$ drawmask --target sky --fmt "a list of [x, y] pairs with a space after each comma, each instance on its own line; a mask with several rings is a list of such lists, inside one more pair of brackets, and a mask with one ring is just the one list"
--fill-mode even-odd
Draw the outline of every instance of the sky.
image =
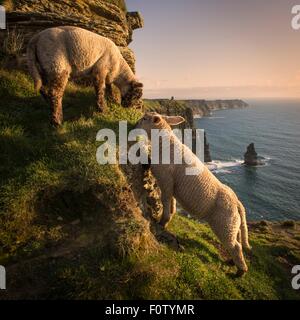
[[137, 76], [145, 85], [145, 98], [168, 98], [174, 95], [176, 99], [188, 98], [200, 99], [247, 98], [275, 98], [300, 97], [300, 30], [295, 30], [291, 27], [292, 13], [292, 6], [300, 4], [300, 0], [146, 0], [127, 0], [128, 11], [140, 11], [145, 20], [145, 27], [134, 31], [133, 41], [129, 46], [134, 50], [136, 57]]

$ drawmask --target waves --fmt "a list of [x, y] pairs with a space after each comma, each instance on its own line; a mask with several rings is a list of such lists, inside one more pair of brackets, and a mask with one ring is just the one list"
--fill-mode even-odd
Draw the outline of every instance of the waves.
[[233, 172], [228, 168], [232, 168], [241, 167], [244, 161], [236, 159], [237, 160], [229, 161], [214, 160], [211, 162], [206, 164], [209, 169], [210, 170], [215, 173], [229, 173]]
[[[232, 188], [238, 195], [247, 209], [250, 220], [263, 218], [267, 220], [300, 219], [300, 213], [300, 168], [300, 150], [299, 145], [300, 133], [299, 129], [300, 119], [300, 103], [297, 102], [297, 106], [293, 106], [294, 102], [259, 101], [252, 108], [218, 111], [209, 116], [195, 121], [196, 126], [206, 131], [211, 154], [214, 160], [207, 164], [208, 168], [224, 183]], [[243, 166], [243, 156], [247, 147], [251, 142], [255, 143], [256, 150], [263, 165], [255, 167]]]
[[[210, 170], [215, 173], [229, 174], [233, 172], [232, 168], [233, 169], [244, 167], [244, 161], [240, 159], [234, 159], [230, 161], [214, 160], [206, 164], [209, 169]], [[262, 162], [262, 164], [255, 167], [257, 168], [269, 165], [271, 158], [272, 157], [260, 157], [259, 158]]]
[[[203, 118], [211, 120], [218, 119], [223, 119], [226, 117], [220, 116], [206, 116]], [[195, 119], [202, 119], [202, 116], [201, 115], [197, 115], [197, 114], [192, 117]]]
[[210, 117], [205, 117], [210, 120], [219, 119], [223, 119], [226, 117], [216, 116], [208, 116]]

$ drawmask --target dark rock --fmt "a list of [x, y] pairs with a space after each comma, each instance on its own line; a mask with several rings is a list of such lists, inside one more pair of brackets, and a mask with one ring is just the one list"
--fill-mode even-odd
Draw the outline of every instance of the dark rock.
[[267, 221], [263, 220], [262, 221], [261, 220], [259, 224], [261, 225], [259, 226], [268, 226], [269, 224]]
[[282, 227], [287, 228], [295, 228], [296, 226], [296, 222], [292, 220], [287, 220], [289, 221], [284, 221], [281, 223]]
[[210, 149], [209, 145], [207, 141], [206, 132], [204, 134], [204, 162], [212, 162], [211, 154], [210, 153]]
[[133, 30], [145, 27], [144, 26], [144, 22], [142, 17], [140, 13], [138, 12], [128, 12], [126, 16], [127, 16], [127, 20], [130, 25], [132, 30]]
[[248, 166], [256, 166], [261, 164], [261, 162], [258, 158], [257, 152], [255, 150], [254, 143], [251, 143], [247, 148], [247, 150], [245, 154], [244, 155], [244, 164]]

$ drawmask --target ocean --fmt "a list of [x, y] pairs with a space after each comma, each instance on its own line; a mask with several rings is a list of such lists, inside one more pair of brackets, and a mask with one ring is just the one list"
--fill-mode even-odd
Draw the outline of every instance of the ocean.
[[[234, 109], [215, 111], [211, 116], [193, 120], [197, 128], [205, 129], [213, 162], [213, 173], [224, 183], [230, 186], [238, 195], [247, 209], [248, 220], [266, 220], [275, 221], [295, 219], [300, 221], [300, 101], [292, 100], [248, 100], [250, 107], [243, 109]], [[247, 167], [243, 165], [243, 156], [248, 145], [253, 142], [258, 155], [265, 158], [265, 165], [257, 167]]]

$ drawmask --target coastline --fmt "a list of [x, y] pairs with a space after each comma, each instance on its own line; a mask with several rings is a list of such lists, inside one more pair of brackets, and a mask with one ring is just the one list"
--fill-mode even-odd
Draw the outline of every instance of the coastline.
[[194, 100], [177, 100], [173, 99], [144, 99], [143, 102], [145, 111], [149, 111], [167, 115], [178, 115], [182, 116], [186, 119], [186, 123], [184, 128], [195, 128], [194, 123], [194, 119], [209, 116], [212, 112], [221, 110], [247, 108], [250, 105], [244, 101], [239, 99], [225, 100], [206, 100], [202, 99]]
[[194, 115], [199, 117], [208, 115], [214, 111], [230, 109], [244, 108], [249, 107], [249, 104], [244, 101], [240, 99], [220, 100], [222, 99], [215, 100], [193, 99], [180, 100], [168, 99], [144, 99], [144, 104], [146, 109], [152, 111], [156, 111], [160, 113], [169, 113], [171, 114], [182, 111], [185, 109], [190, 109]]

